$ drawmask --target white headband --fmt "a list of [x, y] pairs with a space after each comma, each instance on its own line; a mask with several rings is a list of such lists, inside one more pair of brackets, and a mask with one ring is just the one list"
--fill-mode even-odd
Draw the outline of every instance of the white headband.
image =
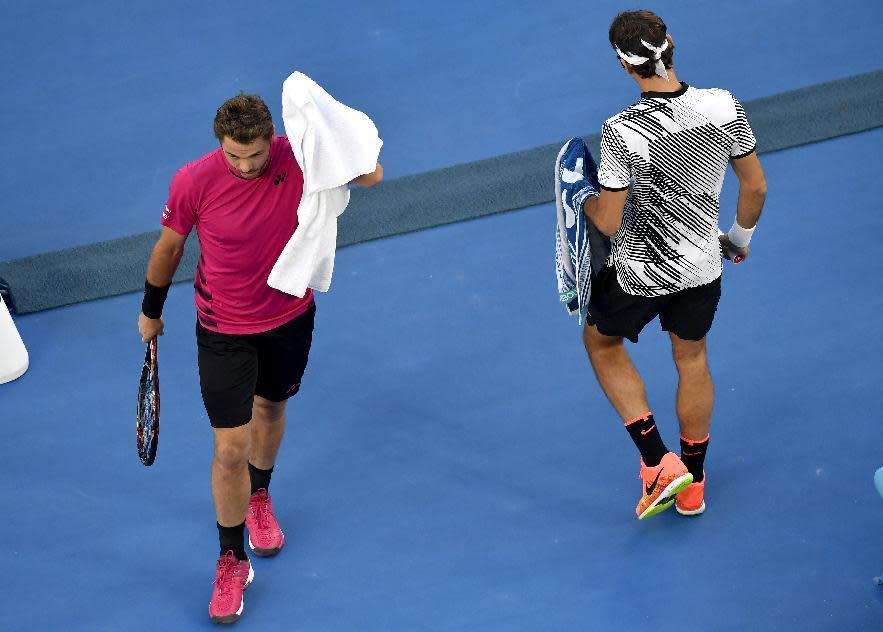
[[[655, 47], [642, 39], [641, 42], [644, 47], [653, 52], [652, 59], [656, 61], [655, 68], [655, 74], [668, 80], [669, 78], [664, 64], [661, 60], [661, 54], [670, 46], [667, 37], [660, 47]], [[622, 52], [619, 48], [615, 46], [616, 51], [619, 57], [633, 66], [640, 65], [650, 60], [650, 57], [644, 57], [632, 54]]]

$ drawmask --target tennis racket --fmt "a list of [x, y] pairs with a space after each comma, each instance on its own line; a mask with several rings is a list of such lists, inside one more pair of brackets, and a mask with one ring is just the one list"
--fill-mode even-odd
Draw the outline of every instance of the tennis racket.
[[160, 399], [157, 354], [157, 340], [155, 336], [147, 345], [145, 356], [140, 378], [137, 404], [136, 423], [136, 439], [139, 458], [145, 466], [150, 466], [155, 459], [158, 443], [160, 412]]

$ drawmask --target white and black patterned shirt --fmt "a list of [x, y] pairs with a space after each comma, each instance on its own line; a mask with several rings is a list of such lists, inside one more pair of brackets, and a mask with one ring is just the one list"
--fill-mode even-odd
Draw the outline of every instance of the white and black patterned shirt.
[[629, 190], [620, 230], [611, 238], [611, 254], [607, 264], [616, 266], [618, 283], [629, 294], [644, 296], [659, 296], [712, 282], [722, 274], [718, 229], [720, 194], [729, 159], [744, 157], [755, 150], [755, 139], [741, 104], [725, 89], [696, 89], [683, 83], [681, 89], [671, 93], [645, 92], [639, 102], [606, 121], [602, 128], [599, 179], [602, 188], [614, 191]]

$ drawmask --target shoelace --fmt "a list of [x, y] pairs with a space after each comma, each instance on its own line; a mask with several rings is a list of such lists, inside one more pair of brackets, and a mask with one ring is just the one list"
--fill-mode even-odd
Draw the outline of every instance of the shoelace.
[[269, 495], [265, 492], [258, 492], [252, 504], [254, 508], [254, 513], [258, 528], [264, 529], [269, 527], [270, 503]]
[[231, 590], [232, 582], [235, 577], [235, 572], [238, 565], [238, 561], [232, 552], [229, 552], [217, 561], [217, 572], [215, 580], [215, 587], [217, 587], [220, 595], [224, 595]]

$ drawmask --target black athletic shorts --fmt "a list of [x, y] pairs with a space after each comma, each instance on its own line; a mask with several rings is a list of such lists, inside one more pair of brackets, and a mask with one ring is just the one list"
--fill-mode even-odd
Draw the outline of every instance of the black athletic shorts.
[[312, 338], [315, 316], [315, 303], [307, 311], [275, 329], [255, 334], [222, 334], [206, 329], [197, 320], [196, 331], [200, 383], [203, 401], [212, 426], [226, 428], [242, 426], [251, 420], [254, 395], [276, 402], [281, 402], [297, 393], [307, 364]]
[[707, 284], [658, 297], [637, 296], [626, 293], [618, 283], [615, 266], [604, 267], [592, 284], [587, 323], [595, 326], [603, 335], [624, 337], [636, 343], [641, 330], [651, 321], [659, 315], [661, 328], [685, 340], [702, 340], [710, 330], [721, 294], [721, 277]]

